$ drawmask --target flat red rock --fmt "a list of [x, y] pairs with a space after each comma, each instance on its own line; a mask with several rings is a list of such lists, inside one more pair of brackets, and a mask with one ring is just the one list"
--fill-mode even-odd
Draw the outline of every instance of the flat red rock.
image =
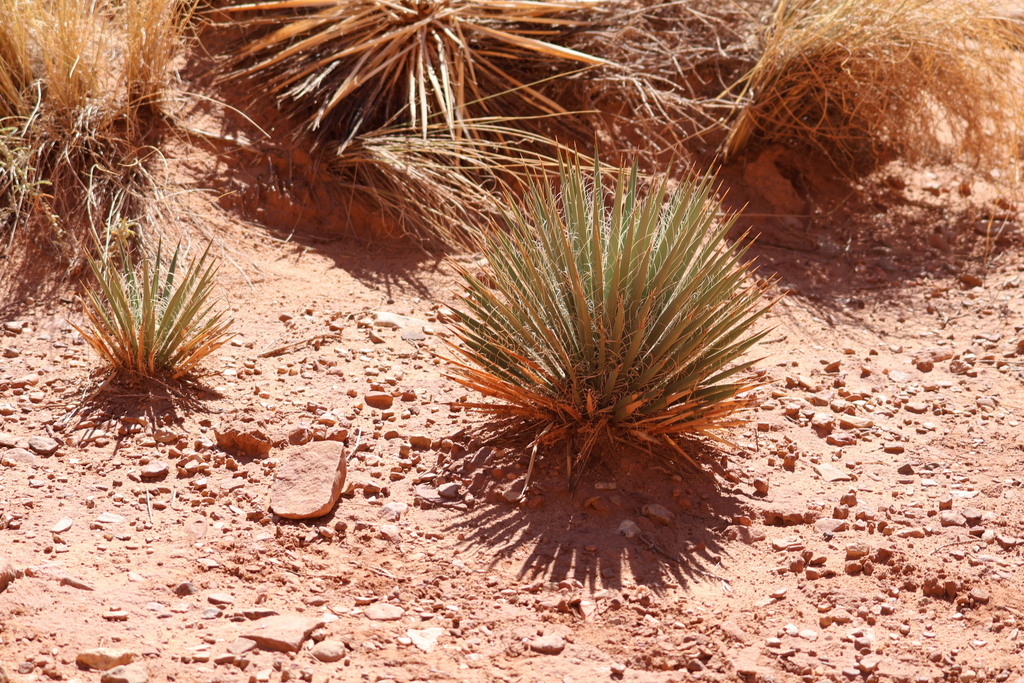
[[298, 652], [302, 644], [309, 636], [312, 631], [324, 623], [322, 619], [290, 615], [278, 615], [256, 621], [243, 633], [241, 637], [255, 642], [258, 647], [265, 650], [292, 652]]
[[328, 513], [333, 507], [342, 491], [346, 472], [345, 448], [337, 441], [319, 441], [295, 448], [288, 453], [284, 462], [277, 470], [271, 492], [271, 509], [277, 516], [293, 519], [304, 519], [318, 517]]

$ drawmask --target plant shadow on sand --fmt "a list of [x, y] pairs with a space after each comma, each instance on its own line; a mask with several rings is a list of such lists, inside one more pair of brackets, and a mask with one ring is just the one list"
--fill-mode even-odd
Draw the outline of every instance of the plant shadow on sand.
[[64, 433], [75, 432], [80, 445], [85, 445], [95, 438], [105, 435], [115, 441], [115, 454], [122, 440], [134, 434], [166, 430], [183, 421], [182, 416], [214, 412], [206, 403], [223, 397], [219, 392], [207, 386], [197, 377], [174, 381], [125, 376], [115, 374], [77, 391], [74, 404], [76, 408], [62, 417], [59, 422], [64, 428]]
[[[698, 471], [674, 475], [651, 461], [649, 457], [625, 457], [612, 466], [598, 463], [574, 489], [567, 486], [564, 471], [541, 465], [523, 500], [510, 502], [504, 494], [518, 494], [524, 485], [522, 462], [511, 462], [512, 450], [502, 457], [503, 451], [484, 446], [454, 465], [473, 481], [468, 492], [481, 502], [452, 522], [444, 532], [463, 535], [462, 550], [486, 564], [514, 567], [521, 582], [557, 583], [572, 580], [591, 590], [617, 590], [637, 584], [659, 592], [677, 586], [685, 588], [696, 582], [725, 580], [717, 572], [730, 560], [720, 532], [745, 510], [741, 497], [725, 491], [712, 472]], [[696, 444], [704, 451], [701, 456], [721, 457], [706, 445]]]

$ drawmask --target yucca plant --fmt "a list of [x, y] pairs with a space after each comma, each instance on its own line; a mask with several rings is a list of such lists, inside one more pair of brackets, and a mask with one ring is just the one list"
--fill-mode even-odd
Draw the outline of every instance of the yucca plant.
[[271, 30], [239, 49], [230, 78], [258, 77], [262, 85], [293, 109], [312, 112], [308, 125], [334, 138], [350, 139], [361, 132], [388, 125], [409, 125], [425, 137], [431, 124], [442, 120], [451, 135], [473, 135], [469, 119], [494, 113], [494, 97], [510, 92], [536, 112], [564, 112], [562, 107], [519, 78], [525, 64], [547, 66], [552, 59], [594, 65], [607, 61], [551, 42], [561, 33], [587, 24], [603, 4], [598, 0], [279, 0], [230, 6], [229, 11], [259, 12], [254, 22], [269, 25]]
[[521, 204], [510, 200], [504, 214], [506, 229], [488, 233], [484, 252], [493, 271], [483, 278], [462, 270], [467, 290], [455, 329], [461, 344], [453, 344], [452, 378], [492, 400], [468, 405], [501, 418], [498, 424], [533, 436], [534, 447], [565, 442], [569, 472], [578, 469], [596, 449], [611, 454], [619, 444], [634, 444], [677, 464], [692, 461], [678, 440], [686, 435], [710, 435], [739, 421], [735, 412], [750, 403], [745, 393], [758, 383], [745, 375], [754, 362], [740, 357], [766, 334], [751, 329], [772, 304], [761, 297], [768, 283], [750, 283], [745, 274], [744, 247], [726, 244], [725, 238], [736, 217], [722, 217], [712, 178], [682, 180], [671, 192], [668, 178], [659, 179], [642, 193], [636, 167], [620, 173], [610, 197], [606, 195], [598, 162], [589, 177], [577, 159], [563, 159], [557, 179], [532, 182]]
[[101, 258], [89, 258], [90, 268], [97, 281], [96, 288], [87, 289], [83, 302], [88, 324], [85, 328], [76, 327], [91, 347], [115, 370], [141, 376], [180, 379], [194, 369], [200, 361], [231, 339], [231, 321], [224, 310], [214, 312], [215, 304], [211, 302], [218, 265], [207, 247], [198, 259], [188, 259], [178, 244], [169, 261], [165, 261], [161, 244], [152, 257], [135, 257], [128, 245], [128, 238], [122, 230], [114, 239], [114, 245], [104, 250]]

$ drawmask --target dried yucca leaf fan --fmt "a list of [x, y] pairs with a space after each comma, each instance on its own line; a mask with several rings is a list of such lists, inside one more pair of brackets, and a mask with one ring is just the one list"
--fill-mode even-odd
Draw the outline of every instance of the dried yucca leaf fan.
[[709, 435], [742, 421], [735, 413], [750, 403], [744, 393], [759, 383], [746, 373], [753, 363], [740, 358], [766, 334], [751, 329], [772, 304], [761, 297], [767, 285], [750, 283], [745, 276], [744, 248], [724, 242], [734, 218], [723, 219], [711, 178], [684, 180], [671, 192], [666, 178], [655, 182], [645, 193], [640, 189], [637, 168], [621, 174], [609, 199], [601, 185], [602, 171], [597, 163], [590, 178], [576, 159], [562, 161], [557, 179], [532, 183], [521, 205], [511, 201], [505, 213], [506, 230], [491, 232], [485, 239], [485, 253], [493, 271], [485, 279], [463, 271], [468, 289], [455, 331], [461, 343], [453, 345], [452, 378], [492, 400], [469, 405], [498, 417], [502, 427], [533, 436], [534, 446], [566, 443], [569, 470], [577, 469], [595, 450], [610, 455], [618, 444], [636, 445], [677, 464], [694, 463], [678, 441], [687, 435]]
[[335, 139], [348, 140], [362, 132], [387, 125], [411, 126], [425, 137], [432, 123], [443, 122], [450, 135], [473, 136], [473, 117], [513, 112], [494, 110], [493, 97], [510, 93], [534, 112], [561, 113], [564, 109], [518, 76], [524, 65], [561, 61], [586, 65], [603, 64], [604, 60], [555, 44], [560, 33], [588, 24], [585, 12], [597, 12], [602, 4], [595, 0], [281, 0], [231, 6], [229, 11], [257, 14], [251, 23], [268, 29], [242, 47], [232, 59], [231, 79], [257, 78], [289, 108], [310, 112], [309, 126]]

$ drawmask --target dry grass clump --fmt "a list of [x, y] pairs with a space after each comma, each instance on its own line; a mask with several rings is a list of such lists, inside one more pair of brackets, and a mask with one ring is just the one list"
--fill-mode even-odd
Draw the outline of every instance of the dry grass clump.
[[[552, 76], [551, 64], [601, 65], [605, 60], [561, 46], [559, 36], [591, 22], [603, 3], [595, 0], [281, 0], [232, 6], [233, 11], [259, 13], [250, 23], [265, 30], [241, 48], [233, 60], [232, 79], [250, 79], [263, 85], [287, 107], [308, 115], [308, 126], [328, 139], [350, 140], [361, 133], [384, 127], [409, 126], [425, 137], [433, 124], [442, 123], [451, 137], [473, 137], [471, 121], [479, 117], [516, 113], [524, 108], [543, 113], [564, 112], [562, 107], [517, 76], [530, 66], [542, 63]], [[508, 94], [516, 99], [513, 105], [500, 96]]]
[[[29, 60], [30, 40], [28, 27], [24, 22], [6, 19], [0, 23], [0, 120], [23, 113], [27, 109], [25, 99], [28, 87], [33, 79], [32, 67]], [[19, 16], [19, 6], [27, 0], [0, 0], [0, 16], [7, 18], [15, 18]]]
[[183, 43], [187, 38], [187, 29], [199, 0], [125, 0], [122, 8], [124, 33], [124, 60], [122, 68], [127, 104], [132, 108], [143, 107], [155, 112], [160, 111], [173, 78], [173, 62], [182, 50]]
[[712, 435], [717, 430], [740, 422], [735, 413], [748, 405], [752, 381], [742, 374], [752, 365], [739, 358], [765, 335], [752, 329], [772, 304], [761, 298], [766, 285], [747, 282], [743, 249], [724, 240], [734, 218], [718, 219], [722, 211], [710, 178], [681, 181], [673, 191], [664, 178], [643, 192], [636, 168], [621, 174], [612, 193], [606, 194], [596, 162], [590, 177], [576, 159], [562, 162], [557, 178], [532, 183], [521, 203], [511, 199], [505, 211], [506, 230], [487, 234], [484, 251], [493, 272], [485, 280], [463, 271], [468, 289], [455, 331], [463, 344], [454, 346], [453, 379], [493, 400], [468, 406], [497, 416], [509, 430], [532, 437], [535, 446], [565, 444], [568, 471], [577, 470], [595, 450], [610, 456], [623, 444], [642, 447], [677, 465], [693, 462], [678, 440], [687, 435]]
[[18, 154], [6, 154], [0, 172], [0, 188], [6, 187], [8, 198], [19, 198], [17, 212], [7, 214], [8, 243], [14, 240], [16, 230], [33, 243], [44, 244], [66, 260], [75, 260], [88, 246], [91, 232], [115, 217], [140, 218], [153, 184], [149, 170], [163, 126], [159, 116], [163, 99], [171, 89], [172, 61], [181, 48], [194, 0], [47, 0], [0, 0], [0, 111], [3, 115], [2, 145]]
[[1021, 83], [1014, 53], [1008, 49], [1010, 35], [1006, 23], [997, 19], [995, 3], [988, 0], [779, 0], [761, 41], [763, 47], [759, 61], [739, 85], [744, 103], [725, 144], [727, 154], [734, 157], [754, 139], [805, 142], [818, 148], [839, 165], [869, 166], [891, 155], [931, 161], [969, 160], [975, 163], [996, 163], [1016, 158], [1019, 136]]

